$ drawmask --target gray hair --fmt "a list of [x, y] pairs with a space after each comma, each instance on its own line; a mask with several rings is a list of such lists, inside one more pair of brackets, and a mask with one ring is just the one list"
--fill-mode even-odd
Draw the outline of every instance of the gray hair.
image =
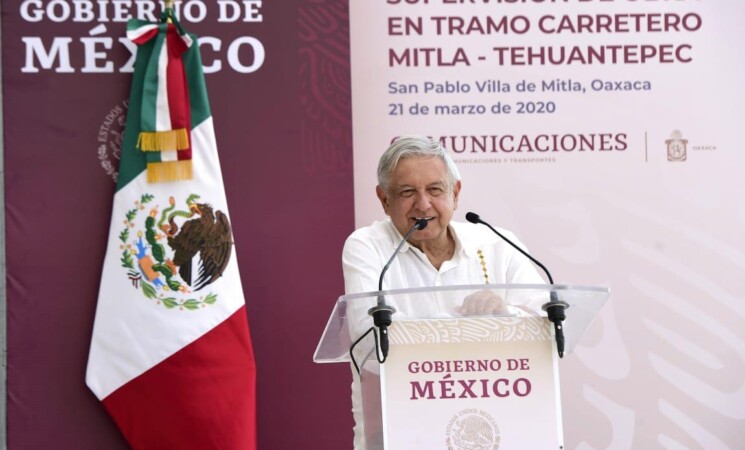
[[402, 159], [410, 157], [427, 157], [438, 158], [443, 161], [447, 169], [450, 188], [461, 178], [457, 167], [452, 159], [448, 154], [445, 148], [436, 140], [425, 136], [413, 135], [397, 137], [380, 158], [377, 171], [378, 183], [387, 193], [389, 186], [391, 173], [394, 171], [399, 161]]

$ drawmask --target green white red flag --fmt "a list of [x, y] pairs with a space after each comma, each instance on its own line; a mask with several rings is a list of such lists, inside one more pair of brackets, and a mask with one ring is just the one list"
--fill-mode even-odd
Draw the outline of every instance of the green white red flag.
[[215, 136], [196, 39], [184, 33], [178, 23], [150, 23], [131, 21], [128, 33], [138, 47], [108, 242], [85, 381], [115, 421], [133, 449], [231, 449], [252, 450], [256, 449], [255, 382], [256, 373], [244, 299], [233, 243], [233, 237], [218, 158]]

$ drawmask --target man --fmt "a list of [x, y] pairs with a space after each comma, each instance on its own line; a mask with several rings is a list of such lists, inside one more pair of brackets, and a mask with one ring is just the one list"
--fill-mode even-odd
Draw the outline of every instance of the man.
[[[390, 267], [383, 281], [383, 290], [435, 286], [493, 284], [543, 284], [544, 282], [528, 259], [485, 227], [477, 225], [452, 221], [461, 189], [460, 175], [456, 166], [445, 150], [437, 141], [421, 136], [406, 136], [396, 139], [380, 158], [376, 194], [388, 218], [356, 231], [346, 240], [342, 257], [346, 294], [377, 291], [381, 271], [405, 235], [419, 219], [429, 222], [425, 228], [413, 232]], [[486, 291], [465, 298], [459, 312], [465, 314], [502, 314], [508, 311], [504, 300]], [[353, 390], [353, 413], [355, 417], [355, 450], [365, 449], [358, 376], [354, 373]], [[518, 242], [512, 233], [504, 232], [514, 242]]]

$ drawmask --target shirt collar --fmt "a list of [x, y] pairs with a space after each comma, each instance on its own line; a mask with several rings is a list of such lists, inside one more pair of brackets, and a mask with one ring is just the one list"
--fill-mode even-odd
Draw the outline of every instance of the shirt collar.
[[[456, 245], [453, 258], [462, 253], [469, 257], [476, 257], [480, 244], [469, 238], [469, 233], [463, 229], [464, 224], [451, 221], [448, 227], [454, 238]], [[389, 230], [393, 239], [391, 250], [394, 251], [403, 238], [390, 219], [390, 216], [387, 219]], [[401, 247], [400, 254], [408, 251], [412, 246], [407, 242]]]
[[[392, 241], [391, 251], [395, 251], [396, 248], [403, 239], [403, 237], [396, 228], [391, 219], [387, 216], [387, 222], [388, 228]], [[411, 246], [407, 241], [402, 246], [400, 252], [401, 253], [408, 251]]]
[[459, 252], [465, 253], [466, 256], [471, 257], [475, 257], [480, 249], [480, 247], [483, 243], [476, 240], [474, 234], [471, 230], [464, 229], [470, 225], [469, 224], [451, 221], [449, 227], [456, 241], [456, 254]]

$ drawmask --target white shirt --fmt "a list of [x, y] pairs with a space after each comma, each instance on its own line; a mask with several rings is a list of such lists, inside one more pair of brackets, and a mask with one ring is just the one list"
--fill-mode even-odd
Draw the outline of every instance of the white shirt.
[[[452, 259], [443, 263], [438, 271], [423, 252], [407, 243], [402, 246], [400, 253], [390, 266], [384, 277], [383, 290], [436, 286], [494, 284], [545, 284], [530, 260], [484, 226], [469, 223], [451, 222], [449, 228], [455, 240], [456, 246]], [[377, 291], [381, 271], [403, 238], [390, 220], [386, 219], [355, 231], [348, 237], [343, 250], [342, 259], [346, 294]], [[365, 450], [359, 377], [354, 372], [352, 387], [352, 409], [355, 421], [354, 450]], [[525, 248], [510, 231], [498, 230], [518, 246]]]

